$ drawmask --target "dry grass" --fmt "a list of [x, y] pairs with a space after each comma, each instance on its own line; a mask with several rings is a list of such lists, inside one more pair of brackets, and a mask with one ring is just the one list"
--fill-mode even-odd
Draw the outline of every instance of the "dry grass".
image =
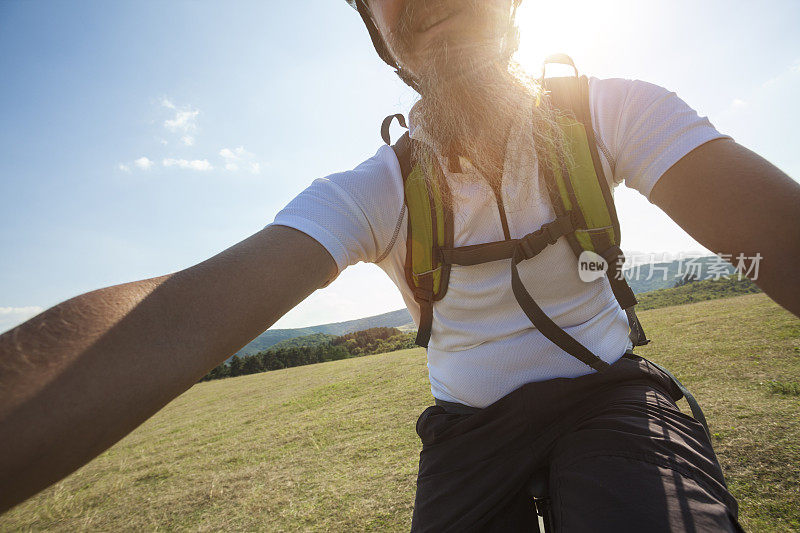
[[[0, 530], [120, 531], [131, 530], [407, 531], [410, 525], [419, 443], [413, 428], [417, 415], [431, 402], [423, 350], [417, 349], [198, 384], [118, 444], [79, 471], [0, 518]], [[642, 312], [641, 317], [654, 342], [640, 353], [668, 366], [693, 390], [706, 412], [731, 489], [740, 501], [742, 524], [751, 531], [800, 531], [800, 396], [776, 392], [770, 383], [795, 383], [800, 371], [800, 322], [761, 294]]]

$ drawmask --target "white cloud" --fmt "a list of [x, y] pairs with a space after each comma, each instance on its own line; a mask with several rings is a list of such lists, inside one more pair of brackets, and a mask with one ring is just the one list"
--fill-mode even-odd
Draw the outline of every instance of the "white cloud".
[[0, 315], [28, 315], [32, 316], [41, 312], [44, 308], [37, 306], [27, 306], [23, 307], [0, 307]]
[[142, 156], [134, 161], [134, 165], [138, 168], [143, 170], [147, 170], [151, 169], [153, 165], [153, 161], [146, 157]]
[[227, 148], [224, 148], [220, 150], [219, 155], [226, 159], [226, 160], [235, 158], [234, 152]]
[[172, 119], [168, 119], [164, 122], [164, 126], [169, 130], [173, 132], [188, 132], [196, 130], [196, 119], [199, 114], [199, 110], [184, 110], [182, 111], [176, 111], [175, 115]]
[[[173, 153], [173, 157], [168, 157], [161, 159], [161, 168], [174, 168], [204, 172], [219, 167], [229, 172], [245, 172], [258, 175], [261, 171], [262, 164], [254, 154], [248, 151], [242, 145], [232, 148], [223, 148], [219, 150], [218, 155], [222, 160], [213, 165], [208, 158], [197, 158], [198, 154], [193, 154], [189, 151]], [[162, 96], [159, 100], [159, 105], [169, 112], [163, 123], [164, 129], [174, 135], [168, 135], [162, 130], [163, 137], [156, 135], [153, 139], [162, 145], [192, 147], [196, 144], [197, 123], [200, 111], [192, 106], [177, 104], [167, 96]], [[122, 172], [130, 173], [137, 170], [148, 171], [156, 168], [158, 163], [146, 156], [142, 156], [132, 161], [117, 164], [117, 169]], [[191, 159], [192, 154], [196, 158]]]
[[[733, 99], [715, 124], [721, 130], [728, 129], [732, 126], [726, 122], [729, 117], [738, 120], [755, 120], [754, 117], [775, 115], [773, 109], [775, 102], [783, 102], [786, 116], [791, 116], [790, 107], [794, 105], [795, 99], [787, 101], [784, 95], [787, 91], [796, 91], [800, 80], [800, 58], [792, 64], [784, 68], [773, 77], [765, 81], [744, 96]], [[752, 127], [747, 129], [752, 131]]]
[[219, 155], [223, 158], [225, 171], [237, 171], [241, 168], [245, 169], [254, 174], [260, 173], [261, 165], [255, 159], [255, 155], [247, 151], [242, 145], [233, 149], [227, 148], [220, 149]]
[[156, 164], [146, 156], [142, 156], [135, 160], [131, 163], [120, 163], [117, 165], [117, 169], [123, 172], [127, 173], [131, 173], [133, 168], [147, 171], [153, 168], [153, 166]]
[[[169, 132], [177, 134], [180, 138], [180, 142], [186, 146], [190, 146], [194, 145], [195, 139], [195, 134], [198, 129], [197, 121], [200, 111], [192, 106], [177, 106], [172, 100], [167, 97], [162, 97], [160, 101], [161, 106], [171, 111], [171, 118], [166, 119], [162, 124]], [[167, 143], [162, 140], [162, 145]]]
[[166, 97], [162, 97], [160, 102], [163, 107], [170, 109], [174, 109], [176, 108], [174, 104], [170, 99]]
[[162, 160], [162, 165], [167, 168], [174, 167], [199, 171], [208, 171], [214, 169], [207, 159], [197, 160], [178, 159], [172, 158], [167, 158]]

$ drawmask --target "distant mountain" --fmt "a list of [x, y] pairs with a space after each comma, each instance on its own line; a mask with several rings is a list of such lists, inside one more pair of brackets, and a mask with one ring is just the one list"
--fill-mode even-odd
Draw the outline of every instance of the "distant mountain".
[[267, 349], [282, 341], [295, 338], [319, 333], [338, 336], [344, 334], [376, 327], [395, 327], [407, 330], [412, 321], [407, 309], [399, 310], [364, 318], [347, 321], [293, 329], [274, 329], [268, 330], [260, 335], [239, 351], [236, 355], [251, 355]]
[[666, 262], [640, 265], [632, 268], [625, 268], [624, 273], [626, 278], [634, 293], [638, 294], [660, 289], [673, 287], [677, 281], [687, 273], [695, 275], [698, 280], [717, 279], [721, 276], [730, 274], [734, 272], [734, 267], [727, 262], [715, 256], [702, 257]]

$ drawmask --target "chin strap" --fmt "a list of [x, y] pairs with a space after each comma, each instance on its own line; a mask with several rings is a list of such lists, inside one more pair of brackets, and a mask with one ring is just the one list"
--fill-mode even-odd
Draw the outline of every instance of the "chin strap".
[[374, 47], [380, 58], [388, 65], [393, 68], [400, 79], [416, 91], [421, 94], [419, 83], [410, 74], [403, 70], [392, 55], [388, 47], [384, 41], [372, 18], [369, 8], [366, 4], [365, 0], [355, 0], [355, 6], [364, 23], [367, 28]]
[[[364, 23], [368, 31], [374, 47], [380, 58], [388, 65], [393, 68], [397, 76], [405, 83], [418, 93], [422, 94], [421, 86], [417, 79], [412, 75], [401, 67], [392, 55], [380, 32], [375, 24], [366, 1], [367, 0], [355, 0], [349, 3], [356, 8]], [[514, 0], [512, 5], [511, 20], [515, 20], [518, 7], [523, 0]], [[508, 60], [512, 56], [516, 49], [516, 47], [508, 53]]]

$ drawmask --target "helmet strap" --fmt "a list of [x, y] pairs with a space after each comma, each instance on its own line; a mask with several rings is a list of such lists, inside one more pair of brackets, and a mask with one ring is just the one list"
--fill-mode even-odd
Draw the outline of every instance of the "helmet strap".
[[373, 44], [380, 58], [387, 64], [395, 70], [395, 72], [402, 81], [421, 94], [420, 85], [411, 74], [402, 69], [393, 56], [373, 20], [369, 8], [366, 3], [366, 0], [356, 0], [356, 7], [363, 21], [367, 28]]

